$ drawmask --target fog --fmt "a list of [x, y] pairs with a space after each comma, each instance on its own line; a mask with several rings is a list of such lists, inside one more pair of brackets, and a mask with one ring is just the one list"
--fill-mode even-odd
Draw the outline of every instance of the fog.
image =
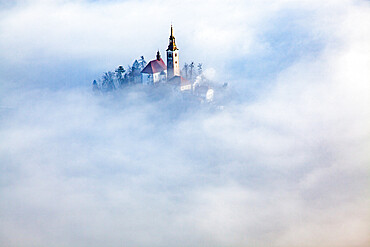
[[[203, 1], [38, 1], [0, 2], [0, 246], [285, 246], [367, 246], [369, 242], [370, 89], [370, 7], [368, 1], [232, 1]], [[120, 64], [125, 66], [143, 54], [150, 61], [159, 47], [163, 55], [166, 47], [171, 20], [174, 24], [176, 40], [180, 50], [180, 64], [192, 60], [201, 62], [215, 81], [230, 83], [221, 107], [189, 103], [178, 94], [148, 87], [137, 86], [103, 94], [91, 92], [91, 81]]]

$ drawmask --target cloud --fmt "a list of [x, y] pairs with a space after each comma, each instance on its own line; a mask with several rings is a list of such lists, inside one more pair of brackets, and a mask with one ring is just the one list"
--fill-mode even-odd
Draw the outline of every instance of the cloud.
[[[18, 83], [55, 88], [75, 86], [82, 83], [87, 84], [105, 70], [110, 70], [116, 66], [129, 64], [140, 55], [144, 55], [147, 59], [154, 58], [156, 49], [164, 51], [166, 47], [170, 22], [174, 23], [176, 36], [181, 52], [181, 61], [196, 60], [216, 69], [227, 80], [235, 79], [234, 74], [240, 74], [247, 77], [260, 77], [266, 74], [273, 75], [290, 65], [303, 55], [308, 55], [320, 50], [328, 37], [334, 33], [322, 31], [318, 26], [332, 27], [346, 15], [342, 13], [351, 5], [348, 0], [341, 3], [329, 2], [323, 5], [320, 1], [299, 2], [293, 1], [233, 1], [229, 3], [218, 1], [208, 2], [178, 1], [171, 4], [165, 1], [79, 1], [17, 1], [10, 7], [4, 2], [0, 27], [2, 37], [0, 42], [2, 62], [1, 71], [4, 77], [10, 80], [16, 78]], [[48, 80], [49, 76], [54, 78], [52, 85]], [[327, 12], [334, 18], [326, 18]], [[301, 50], [312, 50], [305, 53]]]
[[[344, 246], [367, 246], [369, 226], [368, 173], [370, 140], [369, 89], [369, 4], [362, 1], [330, 1], [322, 6], [319, 1], [231, 2], [177, 2], [179, 9], [169, 16], [159, 14], [174, 8], [165, 2], [129, 1], [77, 1], [23, 1], [3, 11], [0, 23], [1, 39], [2, 74], [0, 92], [0, 218], [0, 246], [112, 246]], [[166, 45], [168, 33], [166, 27], [173, 15], [183, 60], [192, 58], [203, 61], [220, 81], [230, 79], [231, 91], [221, 112], [210, 109], [205, 105], [190, 105], [178, 95], [156, 89], [137, 87], [105, 95], [95, 95], [89, 90], [90, 78], [121, 63], [129, 63], [142, 50], [148, 58], [160, 43]], [[155, 28], [147, 28], [148, 19]], [[58, 84], [57, 90], [47, 84]], [[22, 87], [26, 81], [30, 84], [28, 88]], [[23, 65], [28, 70], [19, 70]]]

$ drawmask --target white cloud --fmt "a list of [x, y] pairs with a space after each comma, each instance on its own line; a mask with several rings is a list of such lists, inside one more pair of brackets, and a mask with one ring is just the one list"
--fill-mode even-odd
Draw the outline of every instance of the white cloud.
[[[97, 246], [283, 246], [366, 246], [369, 241], [368, 233], [369, 227], [368, 172], [370, 140], [369, 87], [369, 4], [361, 1], [329, 1], [323, 5], [318, 1], [257, 1], [208, 2], [118, 1], [91, 2], [83, 1], [26, 1], [6, 9], [0, 18], [1, 42], [2, 71], [6, 72], [1, 79], [0, 96], [0, 245], [9, 246]], [[184, 59], [194, 58], [209, 64], [217, 78], [229, 78], [227, 63], [242, 64], [233, 71], [232, 92], [223, 111], [211, 111], [204, 107], [189, 107], [175, 95], [152, 96], [149, 89], [137, 88], [107, 95], [94, 95], [86, 87], [52, 90], [39, 86], [38, 79], [56, 83], [57, 78], [70, 67], [57, 68], [53, 76], [44, 73], [53, 65], [82, 64], [75, 67], [88, 75], [68, 76], [80, 83], [105, 68], [113, 67], [120, 61], [129, 62], [142, 51], [148, 56], [160, 43], [166, 46], [170, 19], [174, 20], [176, 36]], [[257, 87], [244, 72], [243, 66], [262, 66], [271, 60], [288, 63], [278, 69], [266, 67], [265, 74], [274, 71], [274, 77], [257, 76]], [[27, 81], [27, 72], [32, 74], [34, 90], [22, 89], [22, 81]], [[173, 4], [180, 6], [170, 17], [161, 14], [173, 9]], [[249, 65], [245, 60], [253, 56], [262, 58]], [[20, 66], [32, 67], [40, 72], [18, 70]], [[115, 32], [123, 25], [125, 32]], [[233, 57], [234, 47], [241, 47]], [[277, 30], [288, 30], [282, 36]], [[289, 58], [284, 55], [293, 50]]]

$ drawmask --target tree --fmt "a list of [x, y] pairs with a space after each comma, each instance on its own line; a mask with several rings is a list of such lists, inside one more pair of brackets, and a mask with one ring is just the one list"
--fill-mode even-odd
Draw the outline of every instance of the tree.
[[132, 66], [133, 71], [134, 70], [138, 70], [140, 67], [140, 65], [138, 61], [139, 60], [135, 60]]
[[119, 86], [122, 87], [125, 81], [124, 80], [124, 76], [125, 70], [123, 66], [119, 66], [115, 71], [116, 72], [116, 76]]
[[185, 74], [185, 78], [188, 79], [188, 69], [189, 65], [186, 63], [185, 62], [183, 69], [183, 70]]
[[141, 79], [141, 71], [139, 62], [136, 60], [135, 60], [131, 68], [131, 73], [129, 74], [130, 76], [130, 81], [133, 83], [139, 83]]
[[198, 74], [201, 75], [203, 71], [202, 70], [202, 63], [199, 63], [197, 66], [198, 70]]
[[102, 89], [105, 91], [111, 91], [116, 89], [114, 83], [114, 73], [110, 71], [109, 72], [105, 72], [103, 76], [102, 77]]
[[193, 72], [194, 66], [194, 62], [191, 62], [189, 66], [190, 68], [190, 80], [194, 79], [193, 78]]
[[127, 70], [125, 74], [125, 78], [128, 83], [131, 82], [132, 74], [132, 67], [129, 65], [127, 65]]
[[92, 84], [92, 90], [95, 92], [100, 90], [99, 86], [98, 85], [96, 80], [94, 80]]
[[147, 63], [144, 58], [144, 56], [141, 56], [139, 60], [139, 65], [141, 70], [142, 70], [146, 67]]

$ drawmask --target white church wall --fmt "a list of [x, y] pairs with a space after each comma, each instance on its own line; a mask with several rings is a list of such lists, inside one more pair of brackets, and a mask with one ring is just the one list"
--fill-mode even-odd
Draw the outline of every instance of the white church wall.
[[161, 73], [158, 72], [156, 73], [154, 73], [153, 76], [153, 83], [157, 83], [158, 82], [160, 78], [159, 75]]
[[142, 84], [147, 85], [151, 84], [153, 83], [153, 79], [151, 74], [142, 73], [142, 78], [141, 76], [142, 82]]

